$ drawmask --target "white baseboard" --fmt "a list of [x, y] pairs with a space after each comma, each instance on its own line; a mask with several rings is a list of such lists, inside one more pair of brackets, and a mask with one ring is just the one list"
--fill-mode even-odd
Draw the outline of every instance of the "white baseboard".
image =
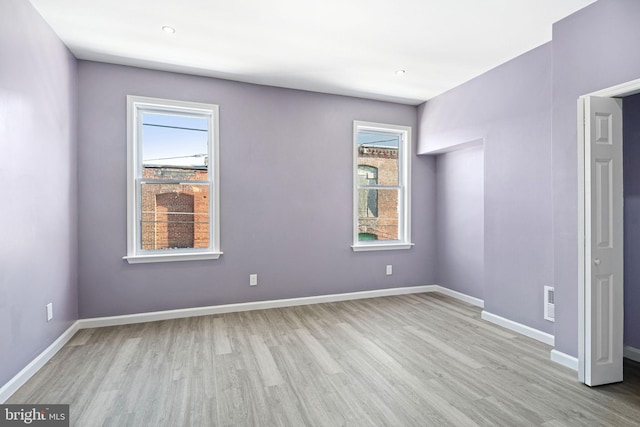
[[579, 362], [578, 358], [569, 355], [558, 351], [554, 349], [550, 353], [550, 358], [552, 361], [571, 369], [578, 372]]
[[[558, 351], [554, 349], [551, 352], [550, 356], [551, 360], [575, 371], [578, 371], [579, 367], [579, 359], [577, 358]], [[624, 346], [623, 353], [624, 357], [637, 362], [640, 362], [640, 349], [635, 348], [630, 346]]]
[[[578, 358], [566, 354], [553, 349], [550, 355], [551, 360], [575, 371], [578, 371], [579, 367], [579, 362]], [[630, 346], [624, 346], [623, 353], [624, 357], [637, 362], [640, 362], [640, 349], [635, 348]]]
[[484, 301], [481, 299], [464, 294], [463, 293], [446, 288], [439, 285], [432, 285], [435, 286], [434, 292], [435, 291], [462, 301], [475, 306], [482, 308], [484, 308]]
[[482, 311], [481, 315], [482, 319], [506, 328], [549, 345], [554, 346], [554, 336], [522, 324], [485, 311]]
[[362, 299], [389, 296], [431, 292], [438, 292], [479, 307], [484, 307], [484, 301], [437, 285], [423, 285], [410, 287], [392, 288], [377, 290], [294, 298], [222, 305], [171, 310], [95, 318], [83, 319], [78, 320], [80, 329], [99, 327], [112, 326], [191, 317], [246, 311], [288, 307], [304, 305]]
[[287, 307], [379, 297], [430, 292], [438, 292], [476, 306], [483, 307], [485, 301], [436, 285], [426, 285], [420, 286], [406, 287], [316, 296], [232, 304], [142, 313], [86, 319], [80, 319], [74, 323], [57, 339], [21, 371], [0, 389], [0, 404], [4, 402], [19, 388], [25, 383], [63, 347], [79, 329], [122, 325], [181, 318], [245, 311]]
[[31, 362], [10, 380], [0, 388], [0, 404], [4, 403], [9, 397], [23, 385], [49, 361], [73, 336], [79, 329], [79, 323], [77, 320], [50, 345]]
[[120, 325], [189, 317], [235, 312], [294, 306], [388, 296], [439, 291], [440, 286], [432, 285], [406, 287], [347, 293], [298, 298], [274, 300], [183, 309], [96, 318], [80, 319], [75, 322], [57, 339], [30, 363], [10, 380], [0, 388], [0, 404], [4, 403], [9, 397], [23, 385], [63, 347], [79, 329]]
[[624, 357], [637, 362], [640, 362], [640, 349], [635, 348], [630, 346], [624, 346], [623, 351], [623, 355]]
[[80, 328], [90, 328], [121, 325], [199, 316], [275, 308], [277, 308], [361, 299], [388, 296], [439, 291], [437, 285], [394, 288], [366, 291], [295, 298], [211, 306], [142, 313], [97, 318], [79, 319]]

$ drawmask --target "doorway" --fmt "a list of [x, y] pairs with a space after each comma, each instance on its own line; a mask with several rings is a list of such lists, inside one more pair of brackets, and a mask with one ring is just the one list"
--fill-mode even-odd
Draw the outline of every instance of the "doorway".
[[640, 92], [640, 80], [627, 83], [580, 97], [578, 104], [578, 125], [579, 229], [578, 237], [579, 247], [579, 380], [591, 386], [623, 381], [623, 353], [624, 259], [623, 162], [623, 103], [621, 99]]

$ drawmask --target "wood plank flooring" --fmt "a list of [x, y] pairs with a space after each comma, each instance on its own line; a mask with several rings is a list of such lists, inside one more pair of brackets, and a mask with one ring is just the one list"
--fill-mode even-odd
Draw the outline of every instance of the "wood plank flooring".
[[480, 309], [436, 293], [419, 294], [189, 318], [113, 327], [80, 330], [51, 361], [9, 399], [8, 403], [69, 403], [72, 426], [413, 426], [625, 426], [640, 425], [640, 364], [625, 361], [625, 382], [593, 389], [578, 383], [576, 373], [548, 360], [550, 347], [479, 319]]

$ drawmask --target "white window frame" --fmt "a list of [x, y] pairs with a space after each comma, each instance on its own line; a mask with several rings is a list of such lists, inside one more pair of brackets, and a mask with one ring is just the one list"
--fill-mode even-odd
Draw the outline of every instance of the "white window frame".
[[[218, 259], [222, 253], [220, 249], [219, 194], [219, 109], [218, 105], [127, 95], [127, 255], [123, 258], [129, 263], [146, 263], [214, 259]], [[168, 113], [183, 114], [207, 119], [209, 128], [208, 137], [208, 174], [209, 192], [209, 248], [189, 248], [154, 250], [141, 250], [141, 227], [140, 223], [141, 215], [142, 156], [141, 139], [142, 125], [141, 120], [142, 114], [147, 112], [154, 113]]]
[[[410, 249], [415, 244], [411, 242], [411, 159], [412, 135], [411, 127], [406, 126], [376, 123], [356, 120], [353, 124], [353, 240], [352, 251], [370, 251]], [[358, 191], [360, 187], [358, 183], [358, 133], [361, 130], [378, 131], [400, 135], [400, 145], [398, 149], [398, 157], [399, 181], [397, 186], [377, 186], [381, 189], [399, 189], [398, 202], [398, 240], [377, 241], [358, 241], [358, 232], [359, 213], [358, 206]]]

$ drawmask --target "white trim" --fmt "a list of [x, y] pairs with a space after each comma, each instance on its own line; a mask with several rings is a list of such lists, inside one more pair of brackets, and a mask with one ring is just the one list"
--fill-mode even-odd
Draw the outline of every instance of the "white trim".
[[394, 250], [401, 250], [410, 249], [416, 244], [412, 243], [379, 243], [377, 244], [368, 244], [352, 245], [351, 247], [354, 252], [367, 251]]
[[122, 325], [180, 318], [184, 318], [227, 313], [278, 308], [333, 302], [418, 293], [433, 292], [438, 291], [438, 285], [421, 286], [394, 288], [366, 291], [295, 298], [220, 305], [161, 311], [107, 317], [84, 319], [79, 320], [81, 328], [89, 328]]
[[558, 351], [554, 349], [550, 353], [550, 359], [554, 362], [578, 372], [579, 363], [578, 358], [569, 355]]
[[577, 166], [578, 178], [578, 273], [578, 353], [578, 380], [584, 384], [585, 378], [585, 304], [586, 279], [587, 275], [585, 261], [586, 263], [586, 251], [585, 244], [586, 222], [585, 193], [586, 189], [585, 174], [585, 101], [583, 96], [577, 100], [577, 148], [578, 162]]
[[484, 300], [464, 294], [460, 292], [456, 291], [438, 285], [434, 285], [438, 287], [435, 290], [435, 291], [454, 298], [472, 305], [482, 308], [484, 308]]
[[635, 348], [630, 346], [624, 346], [623, 351], [623, 353], [624, 357], [637, 362], [640, 362], [640, 349]]
[[588, 96], [607, 97], [613, 97], [630, 96], [640, 92], [640, 79], [636, 79], [631, 81], [593, 92], [587, 94]]
[[498, 325], [531, 338], [552, 346], [554, 345], [554, 336], [550, 334], [541, 331], [522, 324], [502, 317], [483, 310], [481, 314], [482, 319]]
[[0, 404], [4, 403], [14, 393], [23, 385], [47, 363], [73, 336], [80, 328], [77, 320], [50, 345], [10, 380], [0, 388]]
[[220, 252], [201, 252], [199, 253], [170, 253], [164, 254], [142, 255], [125, 256], [122, 258], [130, 264], [163, 262], [180, 261], [202, 260], [211, 259], [217, 259], [224, 253]]
[[474, 297], [436, 285], [424, 285], [420, 286], [393, 288], [366, 291], [295, 298], [262, 301], [211, 306], [141, 313], [126, 315], [84, 319], [79, 320], [81, 329], [89, 328], [121, 325], [199, 316], [287, 307], [372, 298], [420, 293], [437, 292], [478, 307], [484, 307], [484, 301]]

